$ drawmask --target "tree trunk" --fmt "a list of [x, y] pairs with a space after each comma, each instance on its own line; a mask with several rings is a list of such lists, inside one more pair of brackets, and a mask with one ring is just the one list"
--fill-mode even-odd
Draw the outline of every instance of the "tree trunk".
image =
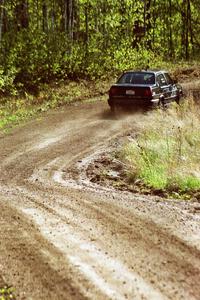
[[42, 21], [43, 27], [43, 32], [47, 32], [48, 30], [48, 15], [47, 6], [45, 0], [43, 0], [42, 10], [43, 22]]
[[3, 26], [3, 22], [4, 12], [4, 7], [3, 9], [4, 4], [4, 0], [1, 0], [0, 3], [1, 7], [0, 8], [0, 44], [2, 40], [2, 35], [3, 31], [2, 33]]
[[190, 10], [190, 0], [183, 0], [182, 5], [183, 8], [181, 13], [182, 15], [182, 39], [183, 51], [185, 59], [188, 60], [189, 58], [189, 28], [191, 11]]
[[173, 55], [173, 46], [172, 31], [172, 0], [169, 0], [169, 56], [172, 57]]
[[85, 5], [85, 35], [86, 33], [85, 37], [86, 53], [87, 56], [88, 50], [89, 34], [89, 30], [88, 19], [88, 1]]
[[148, 49], [152, 49], [151, 33], [150, 33], [152, 25], [151, 24], [151, 0], [144, 0], [145, 12], [145, 27], [147, 43], [147, 47]]
[[74, 19], [74, 1], [72, 0], [65, 0], [64, 5], [64, 29], [70, 39], [73, 40], [73, 35]]
[[189, 20], [188, 9], [190, 2], [190, 0], [187, 0], [186, 14], [185, 27], [186, 25], [185, 34], [185, 57], [187, 61], [189, 58]]
[[53, 32], [56, 26], [55, 25], [56, 21], [55, 6], [55, 2], [56, 1], [52, 0], [52, 4], [51, 15], [51, 28]]
[[28, 28], [29, 24], [28, 6], [28, 1], [26, 1], [20, 0], [18, 4], [16, 5], [15, 10], [16, 21], [17, 25], [17, 29], [19, 30], [23, 29]]

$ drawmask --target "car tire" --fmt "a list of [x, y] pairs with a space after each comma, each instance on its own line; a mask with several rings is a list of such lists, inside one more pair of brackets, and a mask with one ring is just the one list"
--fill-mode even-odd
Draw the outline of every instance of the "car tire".
[[158, 103], [158, 107], [161, 109], [165, 109], [166, 107], [166, 106], [164, 98], [161, 98]]
[[178, 95], [175, 101], [179, 106], [180, 104], [180, 95]]

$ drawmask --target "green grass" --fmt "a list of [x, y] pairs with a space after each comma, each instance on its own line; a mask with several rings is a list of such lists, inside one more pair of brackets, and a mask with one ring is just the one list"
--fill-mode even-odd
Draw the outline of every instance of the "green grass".
[[0, 300], [7, 300], [12, 299], [14, 300], [15, 298], [13, 294], [14, 291], [12, 287], [8, 287], [6, 286], [1, 288], [0, 289]]
[[144, 185], [154, 190], [162, 190], [170, 193], [177, 192], [181, 194], [194, 192], [200, 190], [200, 110], [196, 107], [188, 100], [184, 105], [180, 106], [175, 105], [167, 111], [160, 110], [152, 112], [148, 116], [144, 116], [144, 121], [142, 124], [142, 132], [134, 141], [126, 145], [122, 152], [122, 156], [128, 165], [129, 169], [129, 178], [133, 181], [140, 179]]
[[83, 81], [78, 82], [61, 82], [49, 85], [45, 85], [41, 90], [37, 96], [27, 94], [21, 97], [20, 96], [5, 98], [0, 98], [0, 130], [6, 130], [27, 120], [34, 116], [36, 116], [41, 113], [76, 101], [88, 101], [89, 98], [90, 101], [103, 100], [107, 99], [106, 94], [109, 88], [110, 84], [108, 81], [103, 82], [99, 81], [91, 82], [93, 81]]

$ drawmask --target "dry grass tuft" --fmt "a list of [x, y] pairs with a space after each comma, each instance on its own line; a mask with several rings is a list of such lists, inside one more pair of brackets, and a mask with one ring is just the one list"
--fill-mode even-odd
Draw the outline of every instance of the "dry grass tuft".
[[128, 162], [130, 171], [129, 175], [132, 180], [141, 179], [145, 185], [154, 189], [160, 189], [175, 192], [182, 192], [195, 191], [200, 188], [200, 109], [194, 105], [190, 98], [183, 105], [179, 106], [175, 105], [165, 111], [161, 110], [155, 111], [146, 117], [142, 124], [141, 133], [134, 141], [126, 145], [122, 154], [124, 159]]

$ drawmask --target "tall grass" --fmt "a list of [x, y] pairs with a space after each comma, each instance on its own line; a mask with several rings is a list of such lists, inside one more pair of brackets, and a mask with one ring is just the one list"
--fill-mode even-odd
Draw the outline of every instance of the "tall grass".
[[147, 186], [153, 189], [157, 189], [180, 192], [194, 191], [200, 189], [200, 109], [196, 106], [189, 99], [183, 105], [179, 106], [175, 105], [166, 111], [161, 110], [155, 111], [144, 118], [143, 126], [141, 134], [133, 141], [125, 146], [122, 152], [122, 156], [127, 162], [129, 166], [129, 176], [131, 180], [140, 179]]

